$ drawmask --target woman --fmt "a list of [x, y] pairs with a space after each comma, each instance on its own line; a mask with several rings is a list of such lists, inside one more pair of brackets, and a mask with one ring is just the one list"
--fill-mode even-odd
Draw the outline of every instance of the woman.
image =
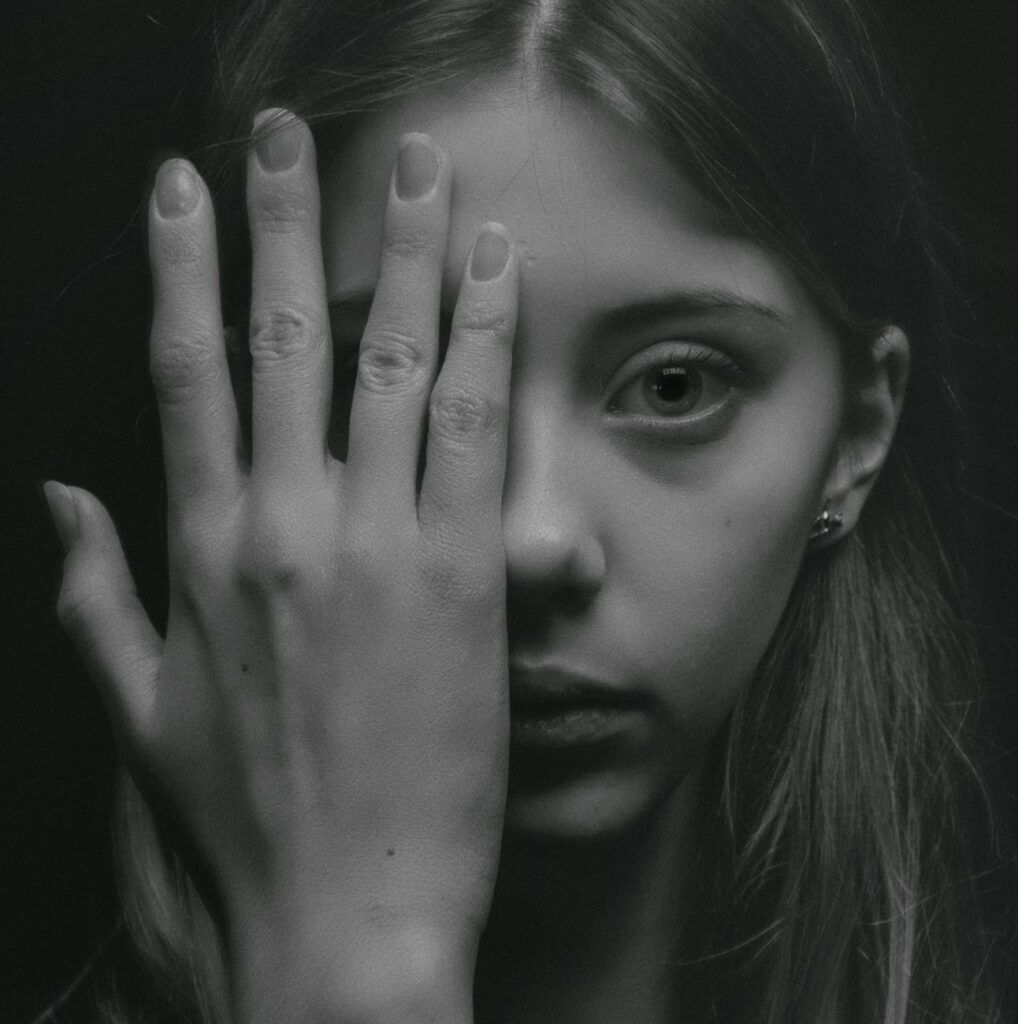
[[953, 432], [933, 224], [901, 130], [894, 90], [855, 5], [763, 0], [740, 4], [440, 2], [335, 7], [303, 2], [251, 5], [222, 46], [220, 137], [256, 136], [245, 156], [251, 295], [240, 289], [228, 157], [208, 172], [223, 188], [227, 323], [248, 323], [246, 344], [222, 328], [212, 193], [184, 160], [161, 167], [148, 219], [155, 299], [151, 353], [166, 459], [171, 601], [164, 641], [136, 600], [112, 522], [95, 495], [50, 483], [46, 493], [67, 554], [59, 613], [107, 701], [130, 777], [123, 806], [125, 911], [153, 981], [142, 988], [152, 1013], [240, 1020], [996, 1021], [1001, 1014], [974, 885], [980, 810], [963, 727], [974, 671], [943, 536], [935, 524]]

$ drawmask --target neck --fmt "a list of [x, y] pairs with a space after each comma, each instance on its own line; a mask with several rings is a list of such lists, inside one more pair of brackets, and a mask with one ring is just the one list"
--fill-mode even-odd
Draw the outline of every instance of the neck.
[[677, 1020], [675, 984], [689, 880], [696, 848], [698, 779], [690, 775], [650, 820], [618, 837], [573, 842], [512, 835], [506, 837], [493, 906], [478, 958], [476, 1000], [478, 1024], [618, 1024], [661, 1024]]

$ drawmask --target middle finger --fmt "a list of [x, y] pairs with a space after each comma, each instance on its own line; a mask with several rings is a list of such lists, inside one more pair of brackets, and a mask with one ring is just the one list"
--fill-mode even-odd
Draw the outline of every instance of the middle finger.
[[252, 473], [269, 480], [292, 480], [323, 469], [329, 458], [327, 442], [332, 375], [332, 357], [320, 233], [320, 201], [313, 140], [307, 125], [288, 112], [276, 109], [261, 112], [254, 125], [264, 133], [248, 163], [247, 201], [252, 241], [252, 294], [250, 328], [252, 364]]
[[451, 173], [448, 159], [427, 135], [404, 135], [392, 175], [384, 223], [378, 282], [360, 351], [357, 381], [351, 410], [346, 475], [353, 501], [369, 503], [373, 515], [388, 509], [409, 518], [414, 515], [416, 470], [423, 442], [428, 400], [437, 369], [442, 281], [449, 216]]

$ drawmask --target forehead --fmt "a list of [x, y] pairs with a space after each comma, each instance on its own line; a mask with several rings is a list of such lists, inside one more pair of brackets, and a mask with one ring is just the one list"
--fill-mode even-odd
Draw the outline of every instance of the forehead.
[[426, 91], [365, 119], [338, 151], [324, 144], [321, 161], [327, 281], [331, 298], [370, 291], [375, 281], [384, 208], [399, 136], [407, 132], [427, 132], [448, 153], [455, 171], [445, 289], [453, 297], [468, 252], [479, 227], [489, 219], [505, 224], [523, 254], [523, 300], [551, 287], [562, 301], [611, 307], [676, 286], [723, 288], [795, 311], [805, 298], [790, 270], [756, 244], [730, 230], [719, 213], [647, 138], [593, 101], [545, 82], [535, 84], [521, 74], [479, 79], [456, 89]]

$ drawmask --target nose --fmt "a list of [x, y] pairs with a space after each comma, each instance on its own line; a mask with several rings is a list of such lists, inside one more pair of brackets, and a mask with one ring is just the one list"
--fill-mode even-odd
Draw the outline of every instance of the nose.
[[510, 602], [518, 609], [539, 607], [545, 610], [550, 602], [573, 607], [589, 602], [603, 586], [606, 568], [604, 551], [595, 529], [575, 444], [571, 444], [559, 417], [534, 409], [513, 417], [503, 501], [503, 531]]

